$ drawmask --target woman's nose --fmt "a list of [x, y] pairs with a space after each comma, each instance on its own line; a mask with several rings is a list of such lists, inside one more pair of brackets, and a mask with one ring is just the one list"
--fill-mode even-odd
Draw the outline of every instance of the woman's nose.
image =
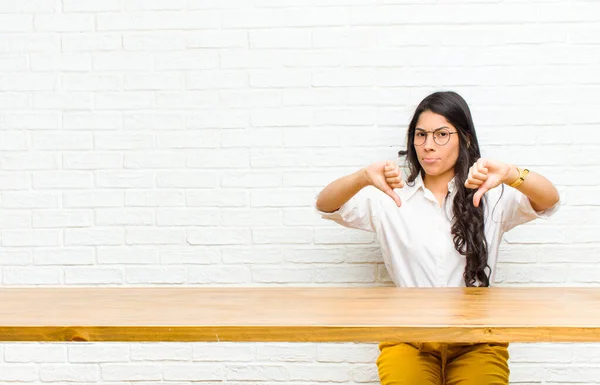
[[424, 148], [429, 149], [434, 148], [435, 142], [434, 143], [433, 133], [427, 133], [426, 136], [424, 146]]

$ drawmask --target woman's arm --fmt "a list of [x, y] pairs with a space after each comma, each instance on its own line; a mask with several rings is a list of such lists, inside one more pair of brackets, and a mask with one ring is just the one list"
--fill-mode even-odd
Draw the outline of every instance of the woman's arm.
[[332, 182], [328, 185], [319, 193], [316, 204], [317, 209], [326, 212], [333, 212], [337, 210], [355, 195], [363, 188], [369, 185], [373, 185], [388, 195], [400, 206], [401, 202], [399, 197], [392, 189], [404, 187], [399, 167], [391, 161], [384, 161], [375, 163], [354, 173], [340, 178]]
[[[486, 192], [502, 183], [509, 185], [516, 181], [520, 176], [516, 166], [493, 160], [481, 158], [470, 167], [468, 179], [465, 182], [465, 187], [473, 189], [477, 189], [473, 199], [474, 206], [478, 207], [481, 198]], [[541, 175], [531, 171], [526, 177], [523, 183], [516, 187], [522, 193], [527, 196], [534, 210], [541, 212], [555, 205], [560, 199], [557, 189], [550, 181]]]
[[[554, 185], [547, 179], [543, 176], [535, 172], [530, 171], [523, 182], [516, 189], [518, 190], [528, 197], [534, 210], [541, 212], [555, 205], [560, 199], [558, 191]], [[519, 173], [516, 166], [510, 165], [507, 175], [503, 182], [508, 185], [516, 181], [519, 177]]]
[[328, 185], [319, 193], [316, 205], [318, 209], [324, 212], [333, 212], [337, 210], [361, 190], [368, 185], [365, 170], [362, 169], [358, 171], [340, 178], [332, 182]]

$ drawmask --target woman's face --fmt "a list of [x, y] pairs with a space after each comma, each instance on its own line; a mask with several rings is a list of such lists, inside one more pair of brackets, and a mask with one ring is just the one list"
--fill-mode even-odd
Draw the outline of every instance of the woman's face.
[[454, 167], [459, 155], [460, 140], [458, 130], [443, 117], [443, 116], [430, 111], [425, 111], [420, 114], [415, 130], [414, 144], [419, 163], [427, 175], [434, 176], [454, 176]]

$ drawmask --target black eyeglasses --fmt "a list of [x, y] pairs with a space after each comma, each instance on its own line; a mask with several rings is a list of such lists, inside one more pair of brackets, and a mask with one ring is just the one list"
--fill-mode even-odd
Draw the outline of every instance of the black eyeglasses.
[[419, 146], [424, 145], [426, 141], [428, 134], [430, 133], [433, 135], [433, 139], [435, 143], [441, 146], [446, 145], [449, 141], [452, 134], [456, 134], [459, 132], [451, 132], [445, 128], [440, 128], [433, 131], [428, 131], [420, 129], [415, 129], [414, 141], [414, 145]]

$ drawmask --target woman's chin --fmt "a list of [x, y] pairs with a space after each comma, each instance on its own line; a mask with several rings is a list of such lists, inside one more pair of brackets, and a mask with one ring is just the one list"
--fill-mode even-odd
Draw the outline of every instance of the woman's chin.
[[449, 169], [444, 169], [441, 165], [433, 164], [435, 165], [422, 164], [421, 166], [424, 171], [426, 175], [435, 176], [440, 176], [445, 174], [449, 172], [451, 170]]
[[421, 164], [421, 166], [427, 175], [433, 175], [431, 176], [439, 175], [441, 170], [441, 168], [440, 167], [436, 165], [426, 164]]

